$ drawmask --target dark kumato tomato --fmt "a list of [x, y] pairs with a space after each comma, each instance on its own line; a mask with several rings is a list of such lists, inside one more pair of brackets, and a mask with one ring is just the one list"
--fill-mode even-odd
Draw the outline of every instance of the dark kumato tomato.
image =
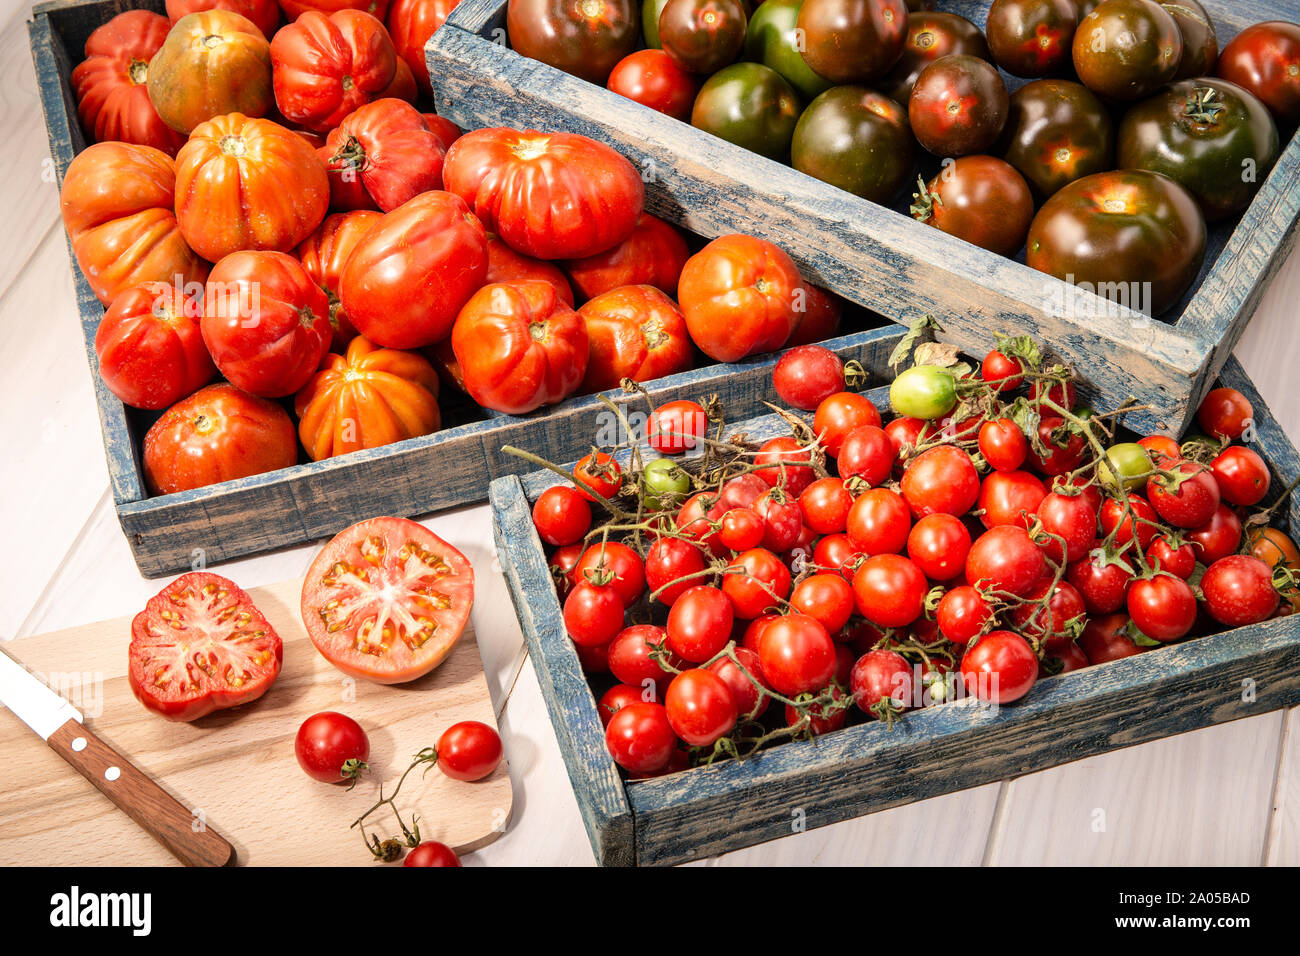
[[1091, 284], [1097, 294], [1137, 309], [1157, 316], [1179, 300], [1199, 271], [1206, 249], [1206, 223], [1195, 200], [1186, 190], [1167, 177], [1141, 170], [1123, 170], [1093, 175], [1066, 186], [1044, 205], [1032, 223], [1027, 242], [1027, 265], [1077, 285]]
[[1025, 176], [1039, 201], [1045, 200], [1067, 184], [1083, 177], [1114, 168], [1114, 128], [1108, 111], [1098, 98], [1082, 84], [1067, 80], [1045, 79], [1028, 83], [1011, 95], [1007, 122], [996, 149], [997, 153]]
[[970, 55], [983, 59], [990, 59], [990, 50], [984, 35], [976, 25], [964, 17], [955, 14], [942, 12], [918, 12], [909, 14], [907, 35], [902, 57], [885, 78], [878, 84], [879, 88], [901, 103], [906, 103], [917, 78], [926, 67], [942, 57], [958, 54]]
[[884, 76], [901, 58], [907, 33], [907, 8], [903, 0], [805, 0], [798, 14], [797, 25], [805, 37], [804, 59], [817, 74], [837, 84], [866, 83]]
[[838, 86], [820, 95], [804, 111], [796, 125], [791, 147], [791, 160], [795, 169], [872, 201], [886, 203], [895, 197], [912, 174], [914, 151], [904, 108], [888, 97], [861, 86]]
[[1034, 215], [1034, 201], [1024, 177], [1005, 161], [989, 156], [965, 156], [955, 160], [918, 192], [911, 210], [913, 217], [947, 233], [1004, 256], [1013, 256], [1022, 246]]
[[749, 150], [774, 159], [782, 159], [789, 154], [791, 141], [800, 110], [798, 96], [788, 82], [774, 70], [759, 63], [737, 63], [722, 69], [706, 80], [697, 97], [691, 115], [692, 125]]
[[765, 0], [750, 17], [746, 34], [744, 53], [746, 60], [758, 62], [778, 71], [807, 102], [831, 87], [832, 83], [815, 73], [800, 53], [801, 37], [797, 30], [797, 16], [804, 0]]
[[1179, 28], [1183, 41], [1183, 52], [1175, 79], [1185, 79], [1212, 75], [1219, 56], [1219, 49], [1217, 33], [1212, 19], [1198, 0], [1160, 0], [1162, 6], [1173, 17]]
[[660, 15], [658, 32], [661, 47], [682, 69], [699, 74], [711, 74], [734, 61], [743, 49], [746, 30], [746, 14], [740, 0], [669, 0]]
[[1279, 155], [1280, 143], [1277, 129], [1266, 107], [1252, 94], [1228, 81], [1206, 78], [1180, 81], [1130, 109], [1119, 126], [1117, 150], [1118, 166], [1127, 169], [1145, 169], [1161, 173], [1179, 182], [1198, 200], [1207, 219], [1214, 221], [1241, 211], [1248, 206]]
[[1263, 101], [1280, 123], [1292, 126], [1300, 121], [1300, 24], [1273, 21], [1252, 26], [1243, 31], [1224, 48], [1218, 64], [1218, 75], [1250, 91]]
[[634, 0], [509, 0], [507, 8], [507, 30], [511, 46], [521, 54], [602, 86], [617, 63], [637, 48], [639, 18]]
[[1171, 15], [1154, 0], [1106, 0], [1081, 21], [1074, 37], [1072, 56], [1075, 69], [1081, 81], [1099, 95], [1117, 100], [1136, 100], [1147, 96], [1175, 77], [1182, 57], [1183, 39], [1177, 23]]
[[1054, 74], [1070, 63], [1074, 33], [1078, 24], [1079, 14], [1073, 0], [995, 0], [988, 12], [986, 30], [994, 61], [1009, 73], [1024, 77], [1039, 77]]
[[908, 102], [908, 116], [912, 130], [920, 144], [934, 154], [945, 157], [960, 156], [982, 152], [996, 142], [1005, 124], [1009, 108], [1009, 95], [998, 71], [986, 61], [971, 56], [955, 55], [940, 59], [926, 68], [918, 78]]

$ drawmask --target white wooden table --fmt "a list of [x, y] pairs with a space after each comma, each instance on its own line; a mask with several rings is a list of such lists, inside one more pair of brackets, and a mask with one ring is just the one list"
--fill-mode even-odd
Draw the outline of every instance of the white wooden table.
[[[101, 441], [25, 27], [31, 5], [23, 0], [0, 0], [0, 107], [8, 148], [0, 199], [7, 223], [0, 233], [0, 530], [0, 639], [31, 635], [135, 612], [162, 584], [139, 576], [112, 509]], [[706, 861], [711, 864], [1300, 864], [1300, 717], [1294, 711], [1265, 714], [831, 826]], [[494, 573], [489, 509], [476, 506], [432, 518], [428, 526], [466, 552], [480, 572], [474, 622], [513, 774], [516, 812], [501, 840], [465, 860], [477, 864], [592, 864], [593, 857], [501, 573]], [[1278, 277], [1236, 353], [1290, 434], [1300, 436], [1300, 396], [1293, 379], [1300, 360], [1300, 256], [1293, 257]], [[218, 570], [247, 588], [301, 576], [318, 548], [307, 546], [223, 565]]]

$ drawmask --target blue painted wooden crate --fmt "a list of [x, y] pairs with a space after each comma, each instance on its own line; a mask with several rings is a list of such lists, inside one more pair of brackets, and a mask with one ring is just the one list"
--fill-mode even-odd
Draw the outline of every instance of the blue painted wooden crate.
[[[1104, 301], [1024, 265], [962, 242], [910, 219], [901, 203], [892, 209], [871, 203], [508, 49], [504, 0], [463, 0], [425, 49], [438, 110], [463, 126], [510, 126], [576, 132], [610, 143], [645, 169], [651, 211], [706, 237], [741, 231], [771, 240], [789, 252], [810, 279], [903, 324], [926, 312], [942, 318], [946, 331], [940, 338], [983, 353], [993, 333], [1031, 333], [1089, 376], [1110, 408], [1131, 396], [1154, 409], [1133, 420], [1152, 430], [1180, 432], [1237, 342], [1267, 286], [1295, 242], [1300, 206], [1300, 138], [1293, 139], [1241, 220], [1212, 227], [1205, 266], [1185, 300], [1159, 321]], [[1300, 12], [1295, 0], [1202, 0], [1218, 27], [1221, 46], [1250, 24], [1273, 19], [1294, 20]], [[991, 0], [937, 0], [933, 7], [964, 15], [983, 27]]]
[[[145, 576], [157, 576], [329, 536], [356, 521], [383, 514], [418, 515], [484, 501], [490, 479], [528, 469], [528, 465], [497, 453], [502, 444], [529, 445], [558, 461], [582, 455], [601, 407], [596, 396], [579, 397], [521, 418], [494, 414], [444, 395], [444, 430], [432, 435], [187, 492], [149, 498], [140, 469], [140, 440], [155, 417], [126, 407], [100, 381], [93, 336], [104, 312], [70, 253], [80, 317], [101, 420], [115, 508], [139, 568]], [[79, 0], [36, 4], [28, 28], [52, 154], [60, 186], [69, 162], [86, 144], [68, 79], [91, 31], [119, 13], [137, 7], [163, 12], [163, 0]], [[762, 399], [775, 397], [769, 385], [774, 356], [759, 356], [741, 363], [705, 367], [649, 383], [650, 393], [663, 402], [688, 395], [716, 393], [730, 405], [758, 415]], [[869, 370], [882, 375], [899, 330], [882, 321], [882, 327], [842, 336], [833, 347], [861, 359]]]
[[[626, 781], [608, 754], [593, 694], [565, 628], [544, 549], [531, 521], [531, 501], [560, 479], [548, 471], [494, 480], [490, 490], [496, 547], [596, 858], [603, 865], [668, 865], [714, 855], [895, 806], [1052, 767], [1092, 755], [1300, 703], [1300, 614], [1193, 640], [1037, 682], [1025, 699], [992, 713], [967, 700], [911, 711], [890, 729], [878, 722], [859, 724], [804, 742], [789, 742], [752, 756], [642, 781]], [[1300, 457], [1235, 359], [1227, 360], [1219, 380], [1249, 396], [1256, 413], [1256, 444], [1275, 474], [1269, 502], [1300, 473]], [[788, 425], [773, 415], [734, 424], [756, 441], [790, 432]], [[1300, 528], [1300, 501], [1293, 497], [1285, 517], [1292, 535]], [[883, 412], [888, 406], [887, 388], [867, 393]], [[1255, 697], [1242, 693], [1248, 681]]]

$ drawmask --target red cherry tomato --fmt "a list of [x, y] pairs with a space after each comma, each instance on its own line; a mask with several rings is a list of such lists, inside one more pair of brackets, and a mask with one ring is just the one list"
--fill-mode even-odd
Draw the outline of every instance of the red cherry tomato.
[[1021, 597], [1028, 595], [1041, 578], [1047, 573], [1047, 561], [1041, 550], [1036, 547], [1025, 530], [1017, 526], [1003, 525], [988, 530], [973, 543], [966, 562], [966, 579], [973, 584], [984, 583], [997, 590], [1002, 590]]
[[608, 585], [617, 593], [626, 608], [636, 603], [645, 590], [644, 564], [636, 551], [619, 541], [598, 542], [585, 550], [576, 566], [575, 580], [600, 583], [602, 578], [609, 578]]
[[1211, 519], [1204, 526], [1187, 532], [1185, 536], [1192, 544], [1198, 561], [1208, 566], [1218, 560], [1236, 552], [1240, 544], [1242, 533], [1242, 523], [1234, 511], [1225, 504], [1221, 503]]
[[707, 435], [708, 419], [704, 409], [694, 401], [680, 400], [664, 404], [654, 410], [647, 421], [647, 436], [651, 447], [664, 454], [679, 454], [699, 447], [701, 439]]
[[1056, 563], [1073, 563], [1084, 558], [1096, 543], [1098, 515], [1084, 494], [1069, 494], [1053, 491], [1046, 495], [1040, 502], [1037, 509], [1037, 515], [1042, 531], [1051, 537], [1039, 544], [1045, 554]]
[[865, 713], [881, 719], [887, 714], [896, 714], [912, 706], [913, 667], [905, 658], [896, 652], [884, 649], [871, 651], [863, 655], [853, 664], [849, 684], [856, 706]]
[[1238, 627], [1261, 622], [1270, 618], [1277, 609], [1280, 597], [1272, 582], [1272, 571], [1266, 563], [1256, 557], [1247, 555], [1230, 555], [1212, 563], [1202, 577], [1200, 584], [1208, 612], [1216, 621], [1229, 627]]
[[590, 506], [585, 498], [573, 487], [558, 485], [544, 491], [536, 501], [532, 511], [533, 520], [541, 539], [551, 545], [562, 546], [572, 544], [581, 540], [591, 526], [592, 518]]
[[1022, 430], [1010, 418], [1001, 418], [985, 422], [980, 428], [978, 440], [980, 452], [991, 467], [1000, 472], [1017, 471], [1024, 463], [1028, 453], [1028, 443]]
[[855, 573], [852, 584], [858, 612], [869, 621], [880, 627], [902, 627], [910, 624], [920, 617], [928, 587], [924, 574], [911, 560], [896, 554], [877, 554], [864, 561]]
[[803, 466], [797, 462], [811, 462], [811, 452], [792, 437], [786, 436], [772, 439], [762, 445], [755, 456], [754, 463], [758, 467], [754, 473], [771, 487], [783, 487], [795, 498], [816, 478], [812, 468]]
[[774, 690], [786, 696], [819, 691], [827, 686], [834, 674], [836, 665], [835, 645], [821, 623], [808, 615], [794, 613], [774, 618], [763, 626], [758, 635], [758, 652], [764, 677]]
[[979, 475], [969, 454], [961, 449], [950, 445], [941, 445], [926, 451], [909, 463], [904, 473], [900, 488], [914, 515], [918, 518], [937, 513], [963, 515], [974, 507], [980, 492]]
[[1022, 698], [1029, 692], [1038, 676], [1039, 664], [1037, 656], [1023, 637], [1010, 631], [1000, 630], [987, 634], [965, 653], [961, 661], [961, 672], [968, 693], [1000, 704], [1013, 702]]
[[1024, 363], [1018, 358], [1011, 358], [995, 349], [987, 353], [981, 365], [981, 378], [1000, 392], [1013, 390], [1023, 383]]
[[336, 712], [322, 712], [307, 718], [300, 727], [295, 738], [295, 754], [300, 767], [313, 779], [328, 783], [352, 782], [366, 768], [370, 753], [370, 746], [366, 733], [354, 719]]
[[575, 643], [586, 646], [607, 645], [623, 627], [624, 605], [616, 590], [609, 586], [598, 586], [586, 580], [579, 580], [566, 599], [563, 608], [563, 615], [567, 631]]
[[1126, 605], [1134, 623], [1142, 633], [1153, 639], [1163, 642], [1173, 641], [1186, 635], [1195, 623], [1197, 610], [1196, 597], [1190, 585], [1180, 578], [1170, 575], [1158, 575], [1134, 581], [1129, 590]]
[[441, 736], [436, 746], [438, 766], [445, 775], [453, 779], [470, 782], [485, 778], [495, 771], [502, 759], [503, 751], [500, 737], [494, 728], [477, 721], [461, 721], [448, 728]]
[[836, 634], [846, 625], [854, 609], [854, 598], [852, 586], [841, 575], [833, 573], [819, 573], [806, 578], [797, 584], [790, 596], [790, 605], [794, 610], [814, 618], [831, 634]]
[[652, 593], [659, 592], [655, 599], [664, 605], [672, 606], [684, 592], [695, 585], [699, 579], [691, 576], [703, 571], [706, 567], [704, 555], [699, 548], [679, 538], [666, 537], [656, 540], [648, 549], [645, 564], [645, 574], [648, 590]]
[[934, 581], [950, 581], [964, 573], [966, 559], [972, 542], [970, 533], [959, 518], [947, 514], [932, 514], [923, 518], [912, 527], [907, 540], [907, 554], [928, 578]]
[[686, 590], [673, 604], [668, 616], [667, 629], [669, 647], [687, 662], [700, 663], [708, 660], [722, 650], [730, 638], [734, 619], [733, 603], [723, 591], [706, 585], [697, 585]]
[[[767, 694], [758, 653], [746, 647], [737, 647], [734, 652], [740, 666], [728, 658], [721, 658], [707, 668], [721, 678], [731, 692], [739, 715], [754, 720], [765, 712], [771, 700]], [[750, 676], [741, 671], [742, 666]]]
[[[584, 482], [602, 497], [612, 499], [617, 495], [622, 483], [621, 467], [605, 452], [595, 452], [580, 459], [574, 468], [573, 475], [575, 479]], [[576, 489], [580, 495], [589, 501], [596, 501], [595, 497], [580, 487]]]
[[911, 511], [902, 496], [888, 488], [874, 488], [865, 492], [855, 500], [847, 516], [846, 529], [848, 536], [854, 547], [868, 554], [875, 555], [901, 552], [906, 544], [911, 527]]
[[956, 644], [965, 645], [981, 633], [994, 619], [993, 609], [973, 586], [963, 585], [944, 593], [936, 609], [936, 620], [943, 636]]
[[862, 394], [841, 391], [826, 397], [817, 407], [814, 415], [813, 430], [821, 439], [824, 448], [830, 457], [837, 457], [844, 440], [853, 429], [863, 425], [881, 426], [882, 421], [879, 412], [871, 401]]
[[638, 701], [622, 707], [609, 720], [606, 727], [606, 744], [614, 761], [621, 767], [633, 773], [653, 773], [666, 767], [677, 748], [677, 739], [668, 720], [665, 707], [657, 703]]
[[1267, 494], [1271, 481], [1270, 469], [1260, 456], [1251, 449], [1240, 446], [1233, 446], [1226, 449], [1215, 458], [1211, 464], [1212, 474], [1219, 488], [1222, 499], [1230, 504], [1241, 506], [1255, 505]]
[[679, 739], [692, 746], [710, 746], [733, 729], [738, 718], [737, 704], [726, 682], [712, 670], [692, 668], [683, 671], [672, 680], [665, 695], [665, 705], [670, 726]]
[[1007, 525], [1016, 525], [1027, 529], [1032, 523], [1032, 517], [1048, 494], [1046, 488], [1037, 477], [1027, 471], [995, 472], [986, 477], [980, 489], [976, 505], [982, 512], [980, 519], [986, 528]]
[[855, 428], [846, 435], [842, 443], [837, 461], [839, 475], [844, 479], [859, 478], [869, 486], [880, 486], [890, 477], [896, 461], [896, 452], [886, 431], [877, 426], [863, 425]]
[[403, 867], [461, 867], [462, 863], [452, 849], [444, 844], [433, 841], [424, 841], [414, 848], [408, 853], [403, 862]]
[[1079, 639], [1079, 647], [1087, 656], [1091, 664], [1095, 665], [1136, 655], [1144, 650], [1133, 641], [1128, 630], [1130, 619], [1126, 613], [1120, 613], [1091, 618], [1087, 623]]
[[825, 347], [817, 345], [804, 345], [789, 350], [780, 357], [773, 370], [773, 383], [778, 396], [786, 405], [803, 410], [813, 411], [830, 396], [843, 391], [845, 383], [844, 364], [838, 355]]
[[818, 534], [840, 533], [845, 530], [849, 512], [854, 503], [854, 498], [840, 478], [828, 477], [812, 482], [799, 497], [799, 502], [805, 524]]
[[724, 545], [733, 551], [742, 552], [758, 547], [762, 543], [765, 532], [765, 523], [763, 518], [750, 508], [733, 508], [723, 514], [717, 535]]
[[729, 564], [722, 578], [722, 591], [731, 601], [734, 617], [741, 620], [751, 620], [769, 609], [776, 608], [790, 595], [791, 577], [789, 570], [777, 555], [763, 548], [754, 548], [739, 555]]
[[1089, 613], [1096, 615], [1113, 613], [1124, 606], [1133, 575], [1119, 564], [1086, 557], [1069, 566], [1066, 579], [1080, 591]]
[[1243, 394], [1234, 389], [1221, 387], [1210, 390], [1197, 409], [1197, 421], [1207, 434], [1223, 441], [1239, 440], [1254, 416], [1253, 406]]

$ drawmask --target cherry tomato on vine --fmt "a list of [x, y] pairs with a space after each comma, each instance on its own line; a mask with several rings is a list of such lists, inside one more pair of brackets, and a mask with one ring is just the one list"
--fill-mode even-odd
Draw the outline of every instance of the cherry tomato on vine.
[[853, 547], [871, 555], [898, 553], [904, 549], [912, 525], [911, 512], [905, 500], [898, 493], [886, 488], [875, 488], [865, 492], [856, 499], [847, 517], [846, 531]]
[[723, 576], [721, 590], [731, 602], [735, 619], [751, 620], [768, 610], [777, 608], [791, 593], [791, 572], [777, 555], [763, 548], [754, 548], [739, 555], [730, 563]]
[[966, 559], [972, 542], [970, 533], [960, 519], [952, 515], [939, 513], [925, 516], [912, 527], [907, 540], [907, 552], [909, 557], [931, 581], [947, 582], [964, 574]]
[[653, 773], [666, 767], [677, 748], [678, 741], [669, 722], [666, 709], [662, 704], [637, 701], [620, 708], [609, 720], [606, 727], [606, 744], [614, 761], [623, 768], [634, 773]]
[[[594, 452], [581, 458], [574, 467], [573, 475], [576, 480], [581, 480], [606, 499], [614, 499], [622, 485], [622, 472], [620, 466], [606, 452]], [[595, 502], [595, 498], [581, 488], [577, 488], [578, 493], [588, 500]]]
[[1268, 466], [1256, 452], [1243, 446], [1231, 446], [1219, 454], [1211, 463], [1212, 472], [1224, 502], [1240, 506], [1256, 505], [1267, 494], [1272, 479]]
[[1188, 531], [1184, 536], [1192, 543], [1198, 561], [1207, 565], [1236, 552], [1240, 544], [1242, 535], [1242, 523], [1234, 511], [1225, 504], [1221, 503], [1210, 520], [1202, 527]]
[[575, 568], [575, 579], [600, 584], [602, 578], [610, 578], [606, 583], [616, 592], [625, 607], [631, 607], [645, 591], [644, 564], [639, 554], [628, 546], [616, 541], [598, 541], [584, 551]]
[[1067, 580], [1079, 590], [1091, 615], [1111, 614], [1124, 606], [1134, 576], [1120, 564], [1109, 561], [1095, 560], [1089, 556], [1070, 565], [1067, 571]]
[[678, 400], [661, 405], [652, 412], [647, 422], [647, 436], [651, 447], [664, 454], [679, 454], [699, 447], [708, 430], [708, 419], [704, 409], [696, 402], [685, 400]]
[[645, 562], [645, 573], [648, 590], [652, 593], [659, 592], [655, 599], [664, 605], [673, 606], [678, 598], [698, 581], [698, 575], [706, 569], [704, 554], [698, 547], [680, 538], [672, 537], [662, 537], [655, 541], [648, 550]]
[[929, 586], [924, 574], [912, 560], [896, 554], [876, 554], [866, 559], [856, 571], [852, 584], [858, 612], [869, 621], [880, 627], [901, 627], [911, 624], [920, 617]]
[[1000, 630], [987, 634], [964, 653], [961, 662], [961, 673], [968, 692], [983, 700], [995, 701], [1000, 704], [1013, 702], [1025, 696], [1037, 679], [1039, 668], [1038, 657], [1023, 637], [1010, 631]]
[[896, 460], [896, 454], [892, 443], [886, 431], [878, 426], [864, 425], [855, 428], [846, 435], [841, 445], [836, 464], [842, 479], [859, 478], [868, 485], [873, 487], [883, 484], [890, 476]]
[[1272, 582], [1272, 569], [1259, 558], [1248, 555], [1230, 555], [1212, 563], [1201, 578], [1200, 587], [1205, 597], [1206, 609], [1215, 620], [1229, 627], [1238, 627], [1261, 622], [1272, 616], [1279, 604], [1279, 595]]
[[983, 583], [990, 587], [1022, 597], [1027, 596], [1047, 572], [1046, 558], [1022, 527], [1011, 525], [1001, 525], [989, 529], [972, 544], [966, 563], [966, 579], [973, 584]]
[[1028, 454], [1028, 442], [1022, 430], [1010, 418], [1000, 418], [995, 420], [985, 422], [980, 428], [978, 439], [980, 453], [993, 469], [1000, 472], [1016, 471], [1022, 467]]
[[773, 372], [773, 385], [782, 402], [797, 409], [813, 411], [827, 398], [845, 389], [845, 370], [843, 360], [831, 350], [819, 345], [802, 345], [785, 352], [776, 363]]
[[1079, 647], [1087, 656], [1091, 664], [1095, 665], [1136, 655], [1144, 650], [1134, 642], [1129, 632], [1130, 617], [1125, 613], [1089, 618], [1079, 639]]
[[[733, 651], [740, 666], [729, 658], [721, 658], [709, 666], [708, 670], [714, 673], [726, 684], [732, 695], [739, 715], [754, 720], [765, 712], [771, 700], [767, 694], [758, 653], [746, 647], [738, 647]], [[751, 675], [746, 676], [741, 667]]]
[[805, 614], [794, 613], [776, 617], [766, 623], [758, 633], [758, 653], [764, 677], [772, 688], [782, 695], [789, 696], [818, 691], [827, 686], [834, 674], [836, 666], [835, 646], [825, 628], [819, 621]]
[[913, 668], [906, 658], [894, 651], [882, 649], [871, 651], [863, 655], [854, 663], [849, 682], [855, 704], [866, 714], [882, 719], [891, 718], [912, 706]]
[[828, 477], [812, 482], [799, 497], [804, 523], [815, 532], [819, 534], [839, 533], [845, 530], [848, 515], [855, 499], [841, 478]]
[[692, 746], [710, 746], [733, 729], [738, 718], [737, 704], [728, 684], [716, 673], [708, 669], [692, 668], [683, 671], [672, 680], [665, 695], [665, 706], [670, 726], [678, 738]]
[[544, 491], [536, 501], [532, 511], [533, 520], [541, 539], [551, 545], [562, 546], [572, 544], [582, 539], [591, 526], [592, 516], [589, 503], [577, 489], [562, 485], [557, 485]]
[[307, 718], [300, 727], [295, 738], [295, 754], [300, 767], [313, 779], [328, 783], [354, 782], [361, 772], [366, 769], [370, 754], [370, 746], [366, 733], [354, 719], [336, 712], [322, 712]]
[[730, 638], [735, 617], [732, 600], [720, 589], [705, 585], [696, 585], [683, 592], [672, 605], [667, 621], [668, 644], [671, 649], [686, 661], [697, 663], [707, 661], [724, 648]]
[[994, 619], [993, 609], [974, 587], [962, 584], [944, 594], [936, 609], [936, 618], [940, 631], [948, 640], [960, 645], [966, 645], [983, 631]]
[[980, 493], [980, 478], [969, 453], [952, 445], [941, 445], [927, 450], [910, 462], [905, 471], [901, 483], [902, 493], [914, 516], [919, 518], [938, 513], [957, 515], [965, 514], [975, 505]]
[[451, 848], [444, 844], [434, 841], [425, 841], [418, 845], [409, 852], [403, 861], [403, 867], [462, 867], [459, 858]]
[[1190, 585], [1176, 576], [1161, 574], [1154, 577], [1137, 579], [1130, 587], [1126, 601], [1127, 611], [1140, 631], [1152, 639], [1164, 642], [1176, 640], [1186, 635], [1195, 623], [1197, 610], [1196, 597]]
[[871, 401], [862, 394], [840, 391], [826, 398], [816, 407], [813, 423], [813, 430], [821, 439], [827, 454], [833, 457], [838, 456], [843, 443], [849, 433], [856, 428], [863, 425], [881, 426], [882, 422], [879, 412]]
[[797, 463], [811, 461], [811, 452], [791, 436], [783, 436], [766, 441], [755, 456], [754, 463], [757, 467], [753, 473], [769, 485], [775, 487], [782, 485], [793, 496], [797, 497], [816, 478], [813, 469]]
[[596, 585], [580, 578], [565, 600], [563, 613], [566, 629], [575, 643], [586, 646], [605, 645], [622, 629], [624, 616], [624, 604], [614, 587]]
[[817, 619], [832, 636], [846, 626], [854, 610], [854, 597], [851, 585], [840, 574], [823, 572], [805, 578], [796, 585], [790, 596], [790, 605], [794, 610]]

